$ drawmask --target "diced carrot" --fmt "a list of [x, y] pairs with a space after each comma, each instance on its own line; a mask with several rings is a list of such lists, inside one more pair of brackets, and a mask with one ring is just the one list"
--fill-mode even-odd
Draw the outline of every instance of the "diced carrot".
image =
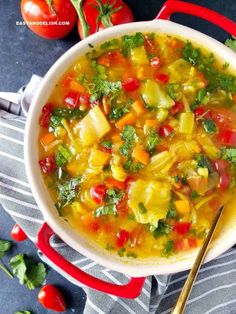
[[142, 101], [139, 99], [135, 101], [132, 105], [132, 107], [138, 116], [145, 112], [146, 112], [146, 110], [144, 106]]
[[188, 244], [190, 248], [196, 248], [197, 246], [197, 238], [188, 238]]
[[169, 41], [169, 45], [172, 49], [176, 49], [179, 48], [179, 49], [183, 48], [183, 43], [175, 38], [171, 38]]
[[196, 191], [197, 193], [202, 194], [206, 193], [208, 186], [208, 179], [206, 177], [198, 176], [192, 176], [187, 178], [188, 185], [189, 185], [192, 191]]
[[116, 133], [118, 134], [114, 134], [112, 137], [113, 144], [114, 143], [119, 143], [121, 141], [120, 134]]
[[97, 59], [97, 63], [103, 66], [108, 67], [110, 66], [110, 58], [108, 54], [104, 54], [102, 55]]
[[190, 212], [190, 205], [188, 200], [187, 199], [185, 200], [178, 200], [174, 202], [176, 209], [179, 214], [186, 214]]
[[147, 78], [147, 74], [146, 70], [143, 66], [139, 66], [137, 70], [137, 73], [136, 74], [138, 79], [142, 80]]
[[89, 213], [82, 216], [81, 215], [81, 219], [85, 227], [92, 229], [93, 231], [97, 231], [99, 228], [99, 224], [97, 220], [93, 217], [93, 213], [91, 212], [89, 212]]
[[145, 120], [145, 127], [149, 128], [154, 127], [152, 128], [156, 128], [158, 124], [158, 121], [154, 119], [149, 119]]
[[236, 101], [236, 94], [235, 94], [232, 96], [234, 101]]
[[53, 133], [49, 132], [45, 134], [43, 134], [40, 138], [40, 143], [44, 146], [46, 146], [50, 144], [55, 139], [55, 135]]
[[136, 159], [138, 161], [145, 165], [147, 165], [149, 160], [149, 155], [147, 151], [140, 149], [134, 149], [132, 155], [132, 157]]
[[86, 88], [77, 82], [73, 80], [70, 82], [70, 88], [74, 91], [78, 92], [79, 93], [84, 93], [86, 89], [84, 89]]
[[65, 87], [69, 87], [71, 82], [74, 78], [74, 75], [71, 73], [69, 73], [65, 78], [63, 82], [62, 81], [62, 86]]
[[122, 130], [125, 125], [131, 125], [135, 123], [137, 118], [134, 114], [135, 113], [129, 112], [118, 120], [115, 125], [116, 125], [116, 127], [120, 130]]
[[122, 182], [115, 179], [111, 177], [109, 179], [108, 177], [105, 181], [105, 185], [109, 187], [107, 188], [113, 188], [124, 189], [125, 187], [125, 182]]
[[110, 109], [110, 104], [107, 98], [108, 97], [103, 97], [102, 102], [102, 109], [104, 113], [106, 116], [109, 115]]
[[66, 165], [66, 168], [68, 172], [71, 176], [76, 176], [78, 169], [78, 165], [76, 160], [75, 160], [71, 162]]

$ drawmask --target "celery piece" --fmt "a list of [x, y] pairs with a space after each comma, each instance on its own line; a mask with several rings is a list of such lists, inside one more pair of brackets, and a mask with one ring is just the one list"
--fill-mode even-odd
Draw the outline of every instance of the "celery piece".
[[192, 134], [194, 127], [194, 114], [191, 112], [185, 112], [180, 114], [179, 127], [179, 132], [182, 133], [188, 134]]

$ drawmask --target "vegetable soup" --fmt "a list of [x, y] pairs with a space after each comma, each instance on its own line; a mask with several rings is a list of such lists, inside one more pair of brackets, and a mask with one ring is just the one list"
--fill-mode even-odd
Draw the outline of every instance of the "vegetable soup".
[[91, 49], [67, 70], [56, 86], [47, 104], [44, 105], [39, 121], [41, 128], [39, 139], [40, 151], [39, 164], [47, 185], [60, 215], [74, 228], [85, 234], [100, 246], [114, 254], [131, 258], [141, 257], [160, 256], [164, 257], [200, 246], [210, 227], [216, 212], [220, 206], [227, 203], [235, 193], [236, 179], [236, 77], [231, 74], [228, 64], [216, 59], [213, 53], [182, 39], [162, 34], [138, 33], [115, 38]]

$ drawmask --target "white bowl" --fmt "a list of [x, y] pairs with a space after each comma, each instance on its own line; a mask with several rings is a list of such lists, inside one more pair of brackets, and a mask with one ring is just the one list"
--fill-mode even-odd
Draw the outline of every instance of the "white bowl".
[[[95, 46], [112, 38], [119, 37], [123, 35], [138, 32], [155, 32], [179, 36], [205, 47], [211, 51], [224, 62], [228, 62], [234, 71], [236, 71], [236, 56], [234, 52], [219, 42], [212, 38], [190, 28], [169, 21], [161, 20], [156, 20], [147, 22], [140, 22], [122, 25], [110, 28], [95, 34], [80, 42], [70, 49], [53, 65], [44, 78], [40, 87], [32, 103], [28, 114], [25, 135], [25, 160], [27, 176], [35, 199], [43, 215], [45, 220], [58, 236], [70, 246], [85, 256], [90, 258], [97, 263], [114, 270], [124, 273], [133, 277], [139, 277], [156, 274], [167, 274], [179, 272], [190, 268], [197, 251], [193, 250], [188, 252], [184, 252], [169, 258], [131, 259], [126, 259], [113, 255], [97, 246], [83, 235], [72, 229], [71, 226], [60, 217], [48, 192], [38, 165], [39, 151], [38, 144], [39, 126], [38, 122], [42, 107], [46, 103], [56, 84], [68, 67], [76, 61], [80, 55], [84, 54], [91, 49], [88, 44], [91, 44]], [[216, 238], [212, 244], [205, 261], [209, 261], [223, 253], [236, 243], [236, 210], [232, 210], [236, 205], [236, 198], [225, 210], [231, 214], [225, 215], [223, 224], [219, 226]]]

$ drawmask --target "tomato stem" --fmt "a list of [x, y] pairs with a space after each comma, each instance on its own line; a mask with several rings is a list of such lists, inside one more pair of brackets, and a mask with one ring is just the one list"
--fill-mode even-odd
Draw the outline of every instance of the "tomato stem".
[[119, 8], [114, 8], [114, 6], [116, 2], [116, 0], [112, 3], [108, 2], [104, 4], [100, 1], [102, 0], [96, 0], [98, 6], [94, 7], [99, 11], [99, 14], [97, 18], [97, 24], [100, 20], [106, 29], [107, 28], [113, 26], [112, 22], [111, 21], [111, 15], [121, 10], [122, 8], [122, 6], [118, 7]]
[[1, 263], [0, 264], [0, 269], [6, 273], [12, 280], [14, 277], [8, 269]]
[[77, 12], [81, 25], [82, 29], [82, 37], [84, 38], [89, 36], [90, 27], [87, 22], [84, 15], [83, 10], [83, 1], [85, 0], [70, 0], [72, 4], [75, 8]]

